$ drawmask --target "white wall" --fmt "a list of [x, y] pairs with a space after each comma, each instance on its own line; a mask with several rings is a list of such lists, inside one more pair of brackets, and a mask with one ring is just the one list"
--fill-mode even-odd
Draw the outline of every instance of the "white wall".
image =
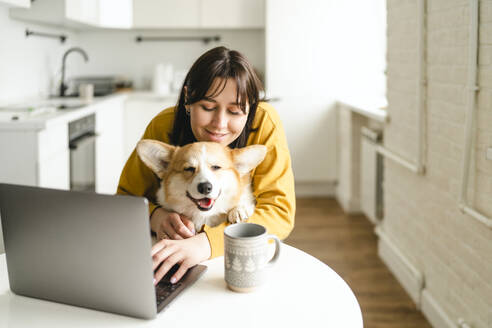
[[384, 99], [385, 87], [384, 69], [385, 35], [384, 25], [385, 10], [383, 1], [366, 1], [362, 0], [336, 1], [315, 0], [297, 1], [268, 0], [266, 11], [266, 80], [268, 96], [281, 98], [274, 105], [279, 112], [284, 124], [292, 157], [294, 173], [296, 182], [333, 182], [337, 179], [336, 160], [336, 120], [335, 101], [341, 99], [347, 102], [360, 103]]
[[[100, 31], [80, 33], [78, 37], [79, 45], [88, 53], [90, 60], [87, 64], [81, 63], [69, 74], [86, 75], [103, 75], [114, 74], [126, 76], [134, 81], [134, 86], [139, 89], [147, 89], [151, 87], [151, 81], [155, 66], [160, 63], [172, 63], [175, 70], [188, 70], [196, 59], [208, 49], [221, 45], [240, 51], [246, 56], [260, 73], [264, 72], [265, 53], [264, 40], [264, 30], [258, 29], [254, 30], [197, 30], [125, 31]], [[196, 41], [180, 42], [176, 41], [154, 42], [135, 42], [136, 35], [147, 36], [211, 36], [218, 35], [222, 38], [220, 42], [213, 42], [206, 44]]]
[[[9, 18], [8, 11], [8, 7], [4, 5], [0, 5], [0, 105], [23, 100], [30, 97], [34, 97], [48, 94], [50, 89], [50, 84], [55, 74], [60, 72], [61, 66], [61, 59], [64, 51], [71, 45], [76, 44], [76, 39], [75, 35], [62, 29], [42, 27], [29, 23], [14, 21]], [[60, 34], [64, 34], [68, 36], [68, 40], [63, 45], [56, 39], [41, 38], [32, 36], [26, 39], [25, 34], [26, 28], [41, 32]]]
[[[82, 47], [90, 56], [87, 64], [78, 53], [71, 54], [67, 59], [66, 78], [76, 75], [122, 75], [134, 80], [134, 85], [140, 89], [150, 87], [154, 66], [159, 63], [172, 63], [176, 69], [188, 69], [196, 58], [208, 49], [221, 44], [243, 52], [262, 75], [265, 69], [264, 65], [265, 61], [264, 31], [260, 29], [240, 30], [217, 30], [147, 31], [97, 30], [74, 32], [66, 29], [41, 26], [11, 19], [8, 13], [9, 7], [0, 4], [0, 105], [12, 103], [34, 97], [44, 96], [57, 91], [56, 86], [59, 82], [62, 58], [64, 51], [73, 46]], [[154, 36], [187, 36], [220, 35], [222, 41], [205, 45], [201, 42], [151, 42], [135, 43], [135, 35]], [[25, 38], [25, 28], [41, 32], [68, 35], [68, 40], [63, 45], [56, 39], [33, 37]]]
[[329, 20], [330, 21], [329, 46], [332, 52], [333, 60], [331, 75], [338, 77], [335, 87], [337, 99], [355, 105], [373, 104], [382, 106], [386, 104], [386, 78], [385, 74], [386, 64], [386, 0], [346, 0], [344, 1], [334, 1], [330, 9]]

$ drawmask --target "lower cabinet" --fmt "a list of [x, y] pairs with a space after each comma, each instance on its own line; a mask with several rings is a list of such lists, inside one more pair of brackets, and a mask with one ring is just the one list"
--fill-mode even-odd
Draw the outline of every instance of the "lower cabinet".
[[66, 190], [70, 189], [69, 161], [70, 157], [68, 149], [53, 155], [52, 157], [41, 162], [39, 162], [38, 169], [38, 185], [41, 187], [57, 189], [62, 189]]
[[54, 125], [48, 125], [46, 129], [38, 131], [37, 136], [37, 177], [37, 185], [46, 188], [63, 189], [67, 190], [70, 189], [70, 177], [69, 173], [70, 159], [70, 154], [68, 144], [68, 127], [66, 123], [62, 123]]
[[96, 132], [97, 136], [96, 143], [95, 159], [96, 163], [96, 193], [112, 194], [116, 193], [120, 175], [124, 165], [125, 161], [123, 154], [123, 112], [125, 97], [119, 97], [104, 102], [98, 105], [96, 112]]
[[[44, 187], [58, 189], [70, 190], [70, 151], [68, 143], [68, 126], [70, 122], [59, 120], [59, 123], [47, 122], [46, 127], [39, 130], [23, 128], [16, 129], [10, 128], [0, 129], [0, 152], [2, 156], [0, 163], [0, 182]], [[95, 188], [98, 193], [112, 194], [116, 193], [119, 177], [126, 159], [123, 154], [123, 142], [124, 108], [125, 96], [116, 96], [89, 106], [95, 106], [84, 110], [89, 115], [95, 112], [96, 118], [96, 138], [94, 150], [86, 160], [95, 161]]]
[[28, 185], [59, 189], [69, 189], [69, 163], [68, 132], [66, 124], [49, 125], [44, 129], [39, 130], [27, 129], [8, 129], [0, 130], [0, 152], [2, 155], [2, 161], [0, 161], [0, 182], [16, 184]]
[[125, 104], [124, 117], [124, 153], [125, 161], [131, 154], [135, 148], [137, 143], [143, 135], [147, 126], [153, 118], [163, 110], [169, 107], [177, 105], [177, 95], [169, 96], [161, 96], [163, 97], [142, 94], [129, 96]]

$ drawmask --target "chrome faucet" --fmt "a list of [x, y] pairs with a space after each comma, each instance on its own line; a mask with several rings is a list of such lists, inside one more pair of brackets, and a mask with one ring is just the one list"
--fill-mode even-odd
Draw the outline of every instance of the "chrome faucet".
[[89, 60], [87, 53], [82, 49], [78, 47], [72, 47], [65, 52], [63, 56], [62, 63], [61, 79], [60, 90], [60, 97], [61, 97], [65, 96], [65, 92], [67, 88], [67, 87], [64, 82], [65, 78], [66, 59], [69, 53], [74, 52], [79, 52], [84, 58], [86, 62]]

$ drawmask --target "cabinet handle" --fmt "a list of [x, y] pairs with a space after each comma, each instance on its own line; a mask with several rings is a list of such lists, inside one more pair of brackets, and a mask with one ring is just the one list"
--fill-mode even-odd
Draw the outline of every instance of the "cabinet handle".
[[95, 140], [99, 135], [95, 133], [88, 133], [70, 142], [69, 143], [69, 149], [71, 150], [75, 150], [80, 146], [84, 145], [91, 142], [94, 142]]

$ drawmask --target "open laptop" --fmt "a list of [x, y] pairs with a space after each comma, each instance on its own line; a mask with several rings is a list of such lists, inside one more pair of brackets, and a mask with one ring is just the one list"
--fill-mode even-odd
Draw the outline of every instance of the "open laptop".
[[148, 216], [148, 204], [146, 198], [120, 195], [105, 195], [87, 192], [66, 191], [7, 184], [0, 184], [0, 209], [10, 288], [15, 294], [131, 316], [150, 319], [169, 304], [177, 295], [201, 276], [207, 267], [200, 265], [195, 266], [175, 285], [169, 283], [170, 273], [154, 288], [151, 254], [151, 240]]

